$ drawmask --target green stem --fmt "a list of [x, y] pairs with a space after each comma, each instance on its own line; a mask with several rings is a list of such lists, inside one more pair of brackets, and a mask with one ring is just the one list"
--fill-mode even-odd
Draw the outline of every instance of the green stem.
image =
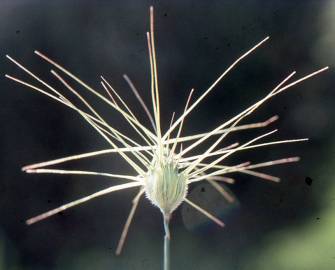
[[170, 236], [169, 225], [170, 215], [164, 215], [164, 228], [165, 232], [164, 241], [164, 270], [170, 270]]

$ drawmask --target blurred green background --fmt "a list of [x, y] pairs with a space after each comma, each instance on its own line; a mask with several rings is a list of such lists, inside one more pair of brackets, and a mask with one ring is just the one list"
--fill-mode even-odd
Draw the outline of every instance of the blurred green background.
[[[142, 110], [121, 76], [126, 72], [138, 87], [145, 100], [149, 102], [149, 69], [145, 33], [148, 29], [148, 8], [153, 3], [156, 11], [157, 47], [163, 118], [166, 127], [172, 111], [182, 112], [189, 88], [195, 87], [198, 97], [235, 58], [269, 34], [272, 39], [235, 69], [198, 108], [185, 123], [185, 135], [209, 130], [240, 111], [264, 95], [293, 70], [297, 70], [297, 78], [326, 65], [332, 67], [329, 71], [296, 87], [265, 105], [245, 122], [261, 121], [277, 113], [281, 118], [273, 126], [280, 130], [275, 139], [310, 137], [309, 143], [272, 147], [242, 153], [227, 160], [227, 165], [250, 160], [258, 162], [296, 155], [303, 157], [300, 163], [261, 170], [282, 177], [282, 183], [274, 184], [250, 177], [235, 175], [237, 183], [230, 188], [240, 202], [233, 207], [215, 201], [213, 209], [228, 225], [223, 229], [196, 216], [187, 217], [182, 206], [172, 219], [172, 269], [216, 269], [328, 270], [335, 268], [335, 145], [334, 128], [335, 96], [334, 88], [335, 32], [335, 1], [315, 0], [277, 1], [215, 1], [176, 0], [170, 1], [34, 1], [0, 0], [0, 74], [8, 73], [34, 82], [4, 58], [8, 53], [54, 85], [60, 86], [49, 73], [50, 67], [33, 54], [34, 49], [40, 50], [63, 64], [85, 81], [99, 89], [99, 75], [105, 75], [136, 112], [143, 115]], [[0, 105], [1, 132], [0, 213], [0, 270], [12, 270], [161, 269], [163, 230], [160, 213], [146, 199], [142, 199], [122, 255], [118, 257], [113, 254], [135, 191], [119, 192], [100, 198], [29, 227], [24, 224], [25, 219], [110, 185], [110, 180], [93, 177], [43, 175], [26, 175], [19, 170], [23, 165], [64, 156], [108, 147], [102, 139], [75, 113], [44, 97], [14, 83], [2, 78]], [[129, 168], [116, 156], [107, 156], [58, 166], [62, 168], [99, 170], [116, 173], [129, 172]], [[130, 134], [127, 125], [103, 104], [96, 101], [95, 105], [103, 112], [113, 125]], [[243, 141], [262, 132], [252, 131], [234, 135], [225, 142]], [[213, 192], [206, 188], [200, 199], [213, 206]], [[202, 189], [191, 187], [192, 196]]]

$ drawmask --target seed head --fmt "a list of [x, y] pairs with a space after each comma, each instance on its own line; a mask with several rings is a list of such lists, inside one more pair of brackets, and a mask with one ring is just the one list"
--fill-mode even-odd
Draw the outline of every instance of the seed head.
[[160, 209], [164, 216], [170, 216], [173, 211], [183, 202], [186, 197], [188, 184], [187, 185], [188, 180], [185, 174], [179, 172], [177, 163], [170, 161], [164, 160], [161, 162], [155, 162], [151, 170], [150, 169], [146, 178], [144, 178], [144, 182], [145, 192], [150, 201]]
[[[232, 184], [235, 180], [228, 176], [233, 173], [240, 173], [250, 175], [264, 180], [278, 182], [280, 178], [258, 171], [259, 168], [298, 161], [298, 157], [284, 158], [255, 164], [248, 161], [237, 164], [230, 164], [225, 160], [230, 156], [241, 151], [288, 143], [305, 141], [308, 139], [295, 139], [259, 142], [276, 132], [276, 129], [265, 133], [243, 143], [234, 143], [230, 145], [222, 145], [226, 137], [234, 132], [252, 129], [258, 129], [266, 127], [273, 123], [278, 117], [273, 115], [268, 120], [246, 124], [239, 124], [267, 101], [297, 84], [326, 70], [327, 66], [289, 83], [291, 79], [295, 74], [294, 70], [281, 81], [266, 95], [240, 113], [208, 132], [183, 136], [181, 134], [184, 121], [188, 116], [213, 90], [231, 70], [239, 64], [244, 58], [266, 42], [270, 37], [266, 37], [235, 60], [205, 91], [192, 101], [193, 88], [190, 92], [183, 112], [177, 119], [172, 118], [169, 128], [165, 131], [161, 129], [160, 104], [154, 34], [153, 8], [150, 8], [150, 30], [147, 34], [148, 49], [150, 62], [151, 82], [152, 114], [128, 76], [124, 76], [130, 87], [143, 108], [152, 125], [152, 130], [141, 123], [128, 105], [104, 77], [101, 77], [101, 84], [103, 88], [104, 94], [92, 88], [62, 66], [41, 52], [34, 51], [40, 58], [52, 65], [51, 74], [63, 84], [64, 88], [76, 96], [78, 102], [73, 102], [64, 91], [59, 91], [7, 54], [7, 58], [36, 81], [37, 86], [10, 75], [5, 76], [10, 79], [41, 93], [78, 113], [108, 144], [110, 148], [70, 156], [30, 165], [23, 167], [23, 171], [30, 173], [74, 174], [100, 176], [121, 179], [127, 182], [119, 185], [115, 185], [64, 205], [27, 220], [27, 224], [32, 224], [65, 210], [100, 196], [116, 191], [137, 187], [138, 191], [133, 200], [131, 209], [120, 238], [116, 253], [120, 253], [128, 231], [141, 197], [144, 193], [151, 202], [160, 209], [163, 214], [166, 234], [169, 239], [168, 222], [173, 211], [177, 209], [180, 204], [186, 203], [222, 227], [223, 222], [203, 208], [186, 198], [189, 185], [202, 181], [206, 181], [214, 187], [228, 202], [233, 202], [234, 198], [225, 189], [221, 182]], [[76, 160], [113, 153], [118, 155], [127, 162], [133, 172], [127, 175], [104, 172], [56, 169], [49, 166]], [[72, 86], [74, 81], [110, 107], [115, 113], [119, 113], [129, 125], [137, 133], [138, 138], [128, 136], [108, 123], [100, 113]], [[198, 145], [209, 144], [205, 151], [201, 152]], [[61, 74], [66, 75], [71, 81], [64, 78]], [[180, 147], [187, 142], [187, 148]], [[198, 151], [198, 154], [189, 154]], [[208, 140], [215, 138], [214, 142]]]

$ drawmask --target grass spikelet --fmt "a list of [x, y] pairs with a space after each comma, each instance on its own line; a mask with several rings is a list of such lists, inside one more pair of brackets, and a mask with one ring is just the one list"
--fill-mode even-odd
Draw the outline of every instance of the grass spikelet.
[[[128, 232], [141, 198], [145, 196], [161, 211], [165, 230], [164, 245], [164, 270], [170, 269], [170, 255], [169, 246], [171, 236], [169, 228], [169, 222], [173, 213], [182, 203], [186, 203], [221, 227], [225, 226], [223, 221], [187, 198], [187, 193], [189, 186], [201, 181], [207, 181], [229, 202], [234, 202], [234, 198], [225, 189], [220, 183], [223, 182], [233, 184], [235, 180], [229, 176], [233, 173], [242, 173], [268, 181], [279, 182], [279, 177], [266, 174], [258, 170], [265, 167], [290, 163], [299, 161], [299, 157], [291, 157], [257, 163], [247, 161], [236, 165], [230, 165], [226, 163], [226, 158], [243, 151], [277, 145], [308, 141], [304, 138], [300, 139], [266, 140], [278, 130], [267, 131], [246, 142], [239, 142], [226, 146], [221, 146], [224, 141], [231, 133], [245, 130], [266, 128], [278, 119], [278, 116], [273, 116], [264, 121], [253, 123], [239, 124], [270, 99], [300, 83], [325, 71], [329, 67], [324, 67], [304, 76], [293, 80], [297, 72], [293, 71], [275, 85], [269, 93], [227, 121], [220, 124], [212, 130], [197, 134], [182, 135], [184, 122], [192, 112], [216, 87], [223, 79], [249, 55], [270, 39], [266, 37], [247, 50], [240, 56], [206, 89], [197, 97], [193, 97], [193, 89], [191, 90], [182, 113], [179, 117], [173, 118], [167, 131], [162, 129], [161, 120], [161, 104], [157, 68], [156, 49], [154, 37], [154, 24], [153, 7], [150, 7], [150, 30], [146, 34], [148, 51], [150, 62], [151, 84], [151, 106], [147, 106], [136, 88], [128, 76], [124, 76], [135, 97], [141, 105], [151, 124], [150, 128], [146, 127], [133, 112], [126, 102], [111, 85], [106, 78], [101, 76], [102, 91], [95, 90], [61, 65], [42, 52], [34, 51], [37, 56], [51, 65], [51, 74], [70, 92], [76, 96], [77, 100], [73, 101], [68, 97], [67, 92], [60, 92], [9, 55], [5, 56], [20, 69], [36, 82], [28, 82], [11, 75], [5, 75], [8, 79], [41, 93], [51, 99], [77, 112], [97, 133], [104, 140], [108, 143], [109, 148], [92, 152], [78, 154], [25, 166], [21, 169], [27, 173], [44, 174], [88, 175], [122, 179], [125, 183], [112, 186], [71, 202], [27, 220], [26, 224], [30, 225], [43, 220], [77, 205], [81, 204], [99, 196], [122, 190], [134, 189], [138, 190], [126, 221], [115, 254], [120, 254], [124, 245]], [[113, 174], [102, 172], [75, 170], [68, 170], [51, 167], [69, 162], [108, 154], [116, 154], [129, 164], [130, 175]], [[104, 118], [79, 91], [74, 88], [74, 82], [91, 93], [99, 100], [110, 107], [112, 113], [120, 114], [127, 123], [138, 135], [138, 139], [130, 137], [108, 123]], [[210, 141], [209, 146], [205, 151], [201, 152], [199, 146]], [[184, 142], [188, 142], [187, 147], [182, 147]]]

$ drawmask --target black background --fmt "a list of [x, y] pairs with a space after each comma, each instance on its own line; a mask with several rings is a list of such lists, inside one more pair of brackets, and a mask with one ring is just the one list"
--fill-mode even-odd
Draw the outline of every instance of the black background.
[[[33, 54], [35, 48], [46, 53], [100, 91], [99, 75], [106, 76], [144, 122], [149, 125], [142, 110], [121, 76], [125, 73], [130, 76], [148, 104], [150, 79], [145, 33], [148, 29], [148, 9], [151, 4], [155, 6], [157, 54], [162, 105], [162, 121], [166, 129], [173, 111], [182, 112], [189, 89], [195, 87], [195, 96], [199, 96], [234, 59], [269, 34], [272, 38], [231, 72], [185, 122], [184, 135], [208, 131], [262, 97], [293, 70], [297, 70], [297, 78], [326, 65], [333, 66], [335, 38], [334, 21], [334, 1], [130, 1], [2, 1], [0, 3], [0, 74], [11, 74], [37, 84], [6, 59], [5, 54], [13, 56], [50, 83], [63, 89], [50, 73], [50, 66]], [[33, 226], [26, 226], [24, 220], [42, 212], [111, 185], [111, 180], [99, 177], [79, 176], [34, 175], [24, 174], [20, 169], [23, 165], [73, 154], [107, 148], [107, 144], [74, 112], [41, 95], [2, 77], [0, 81], [1, 156], [0, 196], [0, 269], [161, 269], [163, 227], [159, 211], [143, 198], [123, 253], [119, 258], [113, 254], [135, 192], [130, 190], [114, 193], [72, 209]], [[251, 177], [236, 175], [237, 183], [231, 187], [241, 205], [228, 214], [223, 210], [221, 214], [227, 225], [223, 230], [210, 223], [193, 226], [184, 224], [180, 209], [175, 214], [171, 225], [172, 235], [172, 269], [248, 269], [256, 261], [262, 261], [263, 240], [279, 230], [298, 229], [308, 223], [323, 221], [318, 219], [323, 208], [322, 197], [334, 180], [332, 173], [334, 144], [334, 73], [332, 68], [328, 72], [299, 85], [268, 103], [248, 119], [245, 123], [263, 120], [278, 113], [280, 118], [273, 126], [280, 129], [273, 139], [309, 137], [309, 142], [265, 148], [242, 153], [227, 160], [229, 164], [250, 160], [257, 162], [296, 155], [301, 156], [303, 160], [296, 164], [268, 168], [264, 171], [281, 177], [283, 181], [279, 184], [268, 183]], [[131, 173], [125, 163], [115, 155], [66, 164], [59, 168], [88, 169], [119, 173]], [[93, 104], [102, 111], [115, 127], [132, 135], [127, 125], [107, 106], [88, 95]], [[258, 130], [236, 134], [228, 138], [226, 144], [239, 140], [243, 141], [263, 132]], [[323, 269], [331, 269], [334, 264], [325, 254], [318, 254], [317, 259], [325, 262]], [[299, 262], [293, 269], [316, 269], [300, 268]]]

